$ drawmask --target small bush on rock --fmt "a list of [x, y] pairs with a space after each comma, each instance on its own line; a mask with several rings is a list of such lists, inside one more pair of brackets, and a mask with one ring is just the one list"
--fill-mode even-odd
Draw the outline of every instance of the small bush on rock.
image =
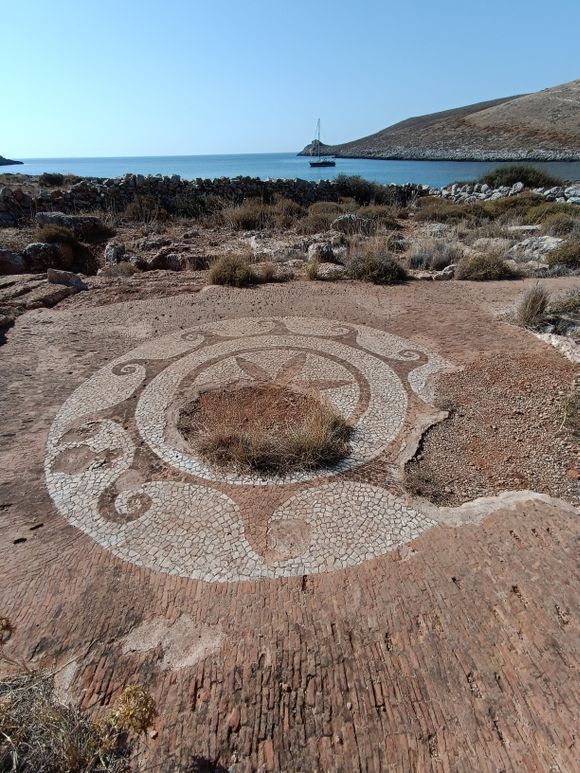
[[521, 301], [517, 306], [516, 317], [519, 324], [525, 327], [534, 328], [541, 321], [549, 303], [549, 293], [541, 283], [537, 283], [526, 290]]
[[238, 255], [233, 254], [226, 255], [216, 260], [211, 266], [208, 275], [208, 279], [211, 284], [222, 285], [237, 287], [243, 287], [249, 285], [254, 278], [249, 261], [246, 257]]
[[498, 256], [494, 255], [482, 255], [464, 259], [459, 264], [456, 273], [456, 278], [461, 280], [484, 281], [507, 279], [514, 278], [515, 274], [508, 264]]
[[480, 182], [485, 183], [493, 187], [512, 186], [516, 183], [521, 182], [527, 187], [535, 188], [542, 187], [554, 187], [562, 184], [562, 180], [541, 170], [531, 167], [523, 165], [511, 165], [506, 167], [499, 167], [485, 174], [480, 178]]

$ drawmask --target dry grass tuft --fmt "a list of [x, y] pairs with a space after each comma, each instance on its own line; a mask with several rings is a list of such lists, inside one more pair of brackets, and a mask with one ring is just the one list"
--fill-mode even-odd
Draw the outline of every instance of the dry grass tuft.
[[6, 654], [4, 648], [14, 629], [7, 618], [0, 618], [0, 659], [18, 672], [0, 680], [0, 770], [15, 773], [123, 773], [129, 770], [131, 747], [130, 736], [144, 733], [150, 728], [157, 714], [154, 700], [141, 685], [133, 685], [126, 687], [106, 720], [99, 722], [94, 721], [76, 707], [59, 701], [55, 695], [53, 675], [33, 671]]
[[542, 284], [538, 282], [533, 286], [527, 289], [517, 307], [516, 314], [516, 318], [519, 324], [525, 327], [533, 328], [537, 326], [542, 319], [549, 302], [549, 293]]
[[417, 243], [412, 246], [408, 256], [408, 264], [410, 268], [417, 269], [422, 269], [441, 270], [452, 264], [457, 263], [463, 256], [463, 247], [459, 244], [438, 239], [429, 239]]
[[350, 452], [351, 427], [328, 405], [312, 393], [292, 389], [282, 384], [271, 383], [256, 384], [205, 392], [182, 409], [178, 422], [178, 429], [186, 441], [211, 464], [240, 471], [273, 474], [284, 474], [294, 471], [318, 468], [337, 462]]

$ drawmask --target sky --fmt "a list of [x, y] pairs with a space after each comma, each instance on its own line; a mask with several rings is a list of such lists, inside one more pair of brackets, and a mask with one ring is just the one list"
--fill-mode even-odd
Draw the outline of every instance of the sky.
[[176, 155], [294, 151], [313, 139], [317, 117], [322, 118], [322, 141], [332, 144], [360, 138], [405, 118], [504, 96], [536, 91], [580, 77], [580, 0], [295, 0], [26, 0], [0, 0], [0, 154], [10, 158]]

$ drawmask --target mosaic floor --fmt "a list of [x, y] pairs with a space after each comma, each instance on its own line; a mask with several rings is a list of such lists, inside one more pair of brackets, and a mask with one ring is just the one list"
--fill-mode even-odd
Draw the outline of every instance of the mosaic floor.
[[[377, 471], [393, 462], [412, 426], [409, 415], [429, 411], [430, 376], [447, 365], [443, 360], [411, 342], [368, 327], [309, 318], [287, 317], [238, 320], [209, 324], [149, 341], [97, 371], [69, 397], [56, 417], [49, 435], [45, 468], [47, 484], [54, 503], [68, 521], [121, 559], [167, 573], [215, 583], [326, 572], [362, 563], [415, 538], [435, 523], [377, 483]], [[180, 408], [203, 388], [270, 381], [317, 392], [354, 426], [350, 455], [333, 467], [274, 477], [236, 474], [208, 466], [192, 453], [175, 427]]]

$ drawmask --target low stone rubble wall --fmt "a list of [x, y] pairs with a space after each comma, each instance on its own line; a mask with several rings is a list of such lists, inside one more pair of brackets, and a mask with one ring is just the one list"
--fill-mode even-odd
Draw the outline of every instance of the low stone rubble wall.
[[[337, 201], [341, 195], [349, 195], [344, 180], [339, 186], [335, 181], [275, 180], [261, 180], [257, 178], [231, 178], [184, 180], [177, 174], [170, 177], [134, 175], [129, 174], [122, 177], [109, 179], [83, 178], [68, 189], [52, 188], [41, 188], [37, 195], [32, 196], [17, 187], [4, 187], [0, 189], [0, 226], [14, 226], [40, 212], [55, 211], [72, 214], [97, 210], [119, 214], [132, 202], [141, 201], [150, 207], [157, 206], [170, 214], [194, 215], [202, 211], [212, 202], [240, 203], [245, 199], [257, 197], [269, 202], [276, 195], [283, 196], [305, 206], [318, 201]], [[405, 205], [416, 196], [426, 192], [421, 185], [392, 185], [384, 187], [387, 198], [394, 203]]]

